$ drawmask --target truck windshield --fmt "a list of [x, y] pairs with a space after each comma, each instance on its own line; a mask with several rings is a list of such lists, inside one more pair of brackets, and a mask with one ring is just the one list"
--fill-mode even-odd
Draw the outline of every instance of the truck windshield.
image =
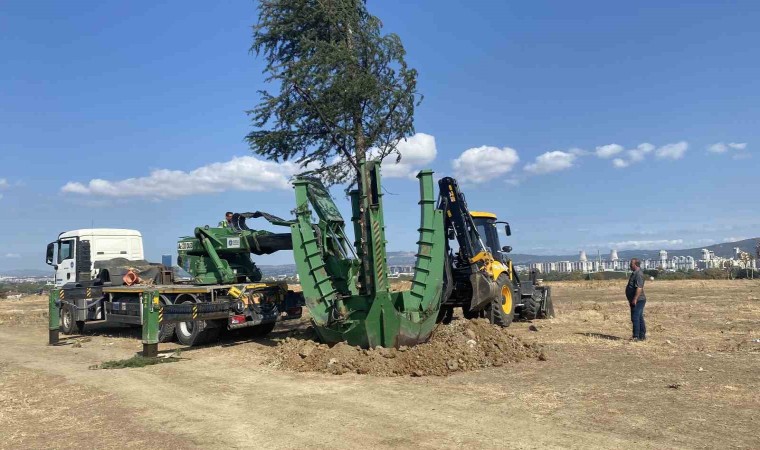
[[72, 255], [74, 241], [70, 240], [62, 241], [59, 243], [58, 260], [59, 265], [63, 261], [67, 259], [71, 259]]

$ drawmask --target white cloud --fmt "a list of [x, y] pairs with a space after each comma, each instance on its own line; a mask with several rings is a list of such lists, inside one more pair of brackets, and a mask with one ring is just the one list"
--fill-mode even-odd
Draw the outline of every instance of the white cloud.
[[570, 153], [577, 156], [585, 156], [589, 154], [589, 152], [585, 150], [578, 148], [572, 148], [567, 151]]
[[741, 151], [745, 150], [747, 147], [747, 143], [729, 143], [727, 144], [722, 142], [718, 142], [707, 147], [707, 152], [714, 153], [718, 154], [725, 153], [730, 149]]
[[414, 178], [419, 170], [434, 160], [437, 154], [436, 142], [434, 136], [423, 133], [416, 133], [416, 134], [398, 143], [397, 148], [401, 155], [401, 160], [396, 163], [395, 153], [390, 155], [383, 160], [382, 171], [383, 177], [390, 178]]
[[615, 158], [612, 162], [614, 167], [617, 168], [623, 168], [627, 167], [631, 164], [630, 163], [620, 158]]
[[738, 160], [750, 159], [752, 155], [749, 153], [745, 153], [747, 152], [743, 153], [738, 153], [733, 155], [731, 159]]
[[660, 240], [633, 240], [617, 242], [609, 242], [608, 246], [619, 250], [624, 249], [647, 249], [649, 250], [657, 248], [661, 248], [683, 244], [683, 239], [674, 239], [672, 240], [662, 239]]
[[517, 151], [511, 148], [507, 147], [500, 148], [491, 146], [482, 146], [480, 147], [467, 149], [457, 158], [451, 163], [456, 177], [461, 181], [465, 182], [478, 183], [485, 182], [504, 174], [510, 172], [519, 161], [519, 157]]
[[667, 144], [657, 149], [655, 153], [657, 158], [662, 159], [670, 159], [674, 160], [681, 159], [684, 155], [688, 148], [688, 142], [682, 141], [677, 143]]
[[290, 162], [279, 163], [261, 160], [251, 156], [234, 157], [231, 161], [213, 163], [188, 172], [177, 170], [160, 169], [154, 170], [147, 176], [114, 181], [99, 179], [92, 179], [86, 184], [75, 182], [69, 182], [60, 189], [64, 193], [113, 197], [131, 197], [172, 198], [200, 194], [221, 192], [233, 190], [258, 192], [290, 188], [288, 179], [300, 170], [298, 164]]
[[6, 178], [0, 178], [0, 189], [5, 189], [9, 187], [9, 184]]
[[551, 151], [538, 156], [534, 163], [528, 164], [524, 167], [526, 171], [536, 174], [543, 174], [568, 169], [574, 166], [573, 164], [577, 157], [576, 155], [568, 152], [558, 151]]
[[622, 152], [624, 149], [621, 145], [615, 144], [607, 144], [609, 145], [604, 145], [596, 147], [596, 155], [601, 158], [607, 159]]
[[5, 256], [5, 258], [20, 258], [20, 254], [14, 253], [6, 253]]
[[648, 143], [643, 143], [638, 145], [636, 149], [628, 150], [627, 154], [629, 155], [631, 162], [639, 162], [643, 160], [647, 154], [652, 152], [655, 148], [654, 144]]
[[716, 143], [707, 147], [708, 152], [715, 153], [724, 153], [728, 150], [728, 146], [723, 143]]

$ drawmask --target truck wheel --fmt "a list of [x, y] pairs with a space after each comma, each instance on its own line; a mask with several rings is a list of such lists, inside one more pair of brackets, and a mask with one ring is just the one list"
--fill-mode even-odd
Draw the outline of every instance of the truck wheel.
[[188, 321], [184, 322], [180, 322], [176, 324], [175, 329], [177, 340], [180, 344], [187, 346], [192, 346], [200, 343], [199, 337], [201, 333], [201, 328], [202, 326], [201, 321]]
[[[175, 334], [176, 323], [161, 323], [159, 329], [158, 339], [159, 343], [163, 343], [170, 342], [174, 340]], [[162, 307], [172, 304], [166, 297], [162, 295], [160, 301], [161, 308]]]
[[522, 297], [522, 306], [520, 309], [520, 319], [525, 320], [533, 320], [538, 318], [541, 307], [541, 302], [540, 298], [536, 298], [534, 295], [539, 294], [540, 296], [540, 291], [534, 291], [533, 295], [525, 296]]
[[500, 295], [494, 298], [491, 303], [487, 308], [487, 315], [491, 323], [504, 327], [508, 327], [514, 319], [515, 303], [513, 300], [514, 289], [511, 281], [506, 274], [501, 274], [497, 279]]
[[68, 304], [64, 304], [62, 308], [60, 314], [60, 329], [63, 334], [68, 335], [74, 334], [76, 325], [75, 316], [75, 312], [72, 306]]
[[[206, 321], [199, 320], [197, 321], [192, 321], [180, 322], [175, 325], [175, 332], [178, 343], [187, 346], [199, 345], [203, 343], [208, 333], [204, 333], [207, 329], [207, 325]], [[198, 299], [194, 296], [186, 294], [182, 294], [175, 300], [176, 304], [189, 304], [198, 303]]]
[[263, 324], [256, 325], [251, 327], [250, 333], [252, 337], [263, 337], [267, 335], [272, 332], [276, 325], [276, 322], [271, 322]]

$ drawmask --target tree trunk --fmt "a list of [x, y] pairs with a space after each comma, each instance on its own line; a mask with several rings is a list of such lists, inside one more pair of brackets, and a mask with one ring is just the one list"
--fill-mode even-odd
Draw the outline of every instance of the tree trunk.
[[371, 194], [370, 191], [369, 175], [366, 167], [366, 147], [361, 120], [361, 116], [355, 117], [354, 135], [356, 160], [359, 171], [357, 174], [357, 186], [359, 191], [360, 207], [360, 214], [358, 218], [361, 232], [359, 238], [360, 252], [362, 256], [362, 267], [360, 281], [361, 282], [360, 291], [365, 294], [370, 294], [371, 290], [371, 274], [374, 270], [370, 263], [368, 247], [368, 238], [367, 219], [369, 199]]

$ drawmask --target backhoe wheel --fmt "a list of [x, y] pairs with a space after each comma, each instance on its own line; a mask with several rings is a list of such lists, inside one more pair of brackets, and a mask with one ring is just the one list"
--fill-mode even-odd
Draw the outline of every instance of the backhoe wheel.
[[62, 308], [60, 314], [60, 329], [63, 334], [68, 335], [75, 334], [76, 326], [75, 316], [75, 312], [73, 306], [68, 304], [64, 304]]
[[536, 298], [536, 295], [541, 295], [541, 291], [534, 291], [534, 295], [527, 295], [522, 297], [522, 305], [519, 316], [521, 320], [533, 320], [539, 317], [539, 313], [541, 308], [541, 298]]
[[547, 287], [545, 295], [544, 302], [540, 311], [539, 318], [543, 319], [548, 318], [554, 318], [555, 314], [551, 294], [551, 289]]
[[478, 318], [483, 317], [485, 317], [485, 310], [475, 311], [470, 310], [468, 306], [464, 306], [462, 307], [463, 315], [464, 317], [469, 320]]
[[442, 306], [439, 311], [439, 313], [436, 321], [437, 323], [450, 324], [453, 318], [453, 307], [447, 306]]
[[487, 315], [491, 323], [504, 327], [508, 327], [514, 319], [515, 303], [513, 299], [514, 291], [512, 283], [507, 274], [500, 274], [497, 280], [500, 295], [495, 298], [487, 308]]

